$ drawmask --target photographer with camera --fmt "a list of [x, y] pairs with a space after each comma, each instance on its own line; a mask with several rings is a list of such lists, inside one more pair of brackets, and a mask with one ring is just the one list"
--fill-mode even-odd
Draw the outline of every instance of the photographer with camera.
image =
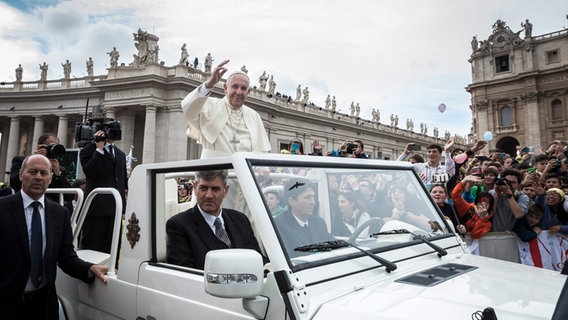
[[[114, 145], [114, 141], [121, 138], [120, 129], [107, 128], [103, 130], [98, 130], [94, 135], [94, 141], [85, 144], [79, 153], [81, 164], [86, 177], [85, 196], [96, 188], [101, 187], [108, 187], [115, 188], [121, 195], [124, 214], [125, 204], [125, 195], [127, 184], [126, 158], [125, 153]], [[102, 252], [110, 253], [115, 212], [115, 204], [114, 197], [108, 193], [95, 196], [87, 214], [81, 233], [79, 248], [84, 249], [89, 249]]]
[[[37, 149], [35, 150], [34, 154], [40, 154], [46, 156], [50, 161], [52, 165], [52, 180], [48, 187], [51, 188], [70, 188], [70, 183], [68, 179], [69, 172], [64, 168], [60, 166], [59, 159], [65, 155], [66, 151], [64, 146], [60, 144], [59, 138], [54, 133], [43, 133], [38, 139]], [[20, 171], [24, 157], [20, 156], [17, 156], [12, 159], [12, 164], [10, 172], [10, 187], [16, 192], [21, 189], [21, 183], [19, 176]], [[59, 202], [59, 196], [51, 194], [48, 197], [57, 202]]]
[[501, 172], [500, 176], [495, 179], [494, 184], [494, 189], [489, 192], [496, 198], [495, 213], [492, 220], [492, 227], [491, 231], [495, 232], [504, 231], [512, 231], [517, 220], [521, 218], [527, 213], [530, 200], [527, 195], [518, 190], [520, 180], [522, 179], [522, 175], [520, 171], [513, 169], [509, 169]]

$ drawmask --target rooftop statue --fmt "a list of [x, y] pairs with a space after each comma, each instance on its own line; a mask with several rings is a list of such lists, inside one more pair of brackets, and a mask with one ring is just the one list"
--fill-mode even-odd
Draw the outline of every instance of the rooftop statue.
[[118, 65], [118, 59], [120, 55], [118, 51], [117, 52], [116, 47], [114, 47], [112, 48], [114, 49], [107, 53], [110, 57], [110, 67], [113, 68], [117, 67]]
[[89, 57], [89, 58], [86, 62], [87, 73], [89, 77], [93, 77], [94, 75], [94, 69], [93, 71], [94, 64], [94, 60], [93, 62], [92, 57]]
[[16, 81], [21, 81], [22, 79], [23, 73], [23, 69], [20, 63], [18, 67], [18, 68], [15, 69]]
[[42, 66], [40, 63], [39, 67], [41, 71], [40, 80], [44, 81], [48, 78], [47, 77], [48, 66], [45, 61]]
[[188, 60], [189, 56], [187, 48], [186, 43], [184, 43], [181, 48], [181, 54], [179, 62], [180, 65], [186, 65], [188, 64]]

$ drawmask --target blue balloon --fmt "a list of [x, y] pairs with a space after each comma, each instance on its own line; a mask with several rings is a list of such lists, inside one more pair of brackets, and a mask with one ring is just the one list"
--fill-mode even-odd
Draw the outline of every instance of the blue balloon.
[[485, 141], [491, 141], [493, 138], [493, 134], [489, 131], [488, 131], [484, 133], [483, 137]]

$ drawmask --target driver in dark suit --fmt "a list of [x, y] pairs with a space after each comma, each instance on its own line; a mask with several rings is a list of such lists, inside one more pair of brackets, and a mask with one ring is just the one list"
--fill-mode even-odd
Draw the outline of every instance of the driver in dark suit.
[[166, 262], [199, 269], [203, 269], [207, 252], [218, 249], [237, 248], [252, 249], [261, 252], [250, 223], [246, 215], [235, 210], [220, 207], [229, 189], [227, 182], [228, 170], [197, 171], [197, 181], [194, 187], [194, 193], [196, 197], [197, 205], [190, 209], [173, 216], [166, 222], [167, 244]]
[[284, 187], [283, 193], [287, 203], [287, 210], [275, 218], [275, 222], [278, 228], [281, 238], [290, 257], [294, 257], [307, 254], [293, 249], [302, 246], [327, 241], [337, 240], [328, 232], [325, 221], [321, 218], [313, 214], [316, 204], [315, 185], [308, 180], [303, 178], [295, 178], [287, 181]]

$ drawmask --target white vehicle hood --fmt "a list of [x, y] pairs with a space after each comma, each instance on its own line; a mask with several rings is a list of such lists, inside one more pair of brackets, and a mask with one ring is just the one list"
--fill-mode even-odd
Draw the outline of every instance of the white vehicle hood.
[[[478, 268], [431, 286], [422, 286], [394, 281], [384, 281], [337, 298], [322, 305], [312, 319], [441, 319], [472, 319], [472, 314], [477, 311], [481, 312], [488, 307], [494, 308], [498, 320], [512, 319], [516, 320], [527, 319], [550, 319], [552, 315], [566, 277], [556, 272], [475, 256], [467, 255], [447, 262], [476, 267]], [[397, 280], [416, 273], [403, 273]], [[520, 296], [531, 297], [527, 299], [511, 299]], [[528, 294], [518, 294], [524, 290]], [[393, 272], [398, 273], [400, 269]]]

